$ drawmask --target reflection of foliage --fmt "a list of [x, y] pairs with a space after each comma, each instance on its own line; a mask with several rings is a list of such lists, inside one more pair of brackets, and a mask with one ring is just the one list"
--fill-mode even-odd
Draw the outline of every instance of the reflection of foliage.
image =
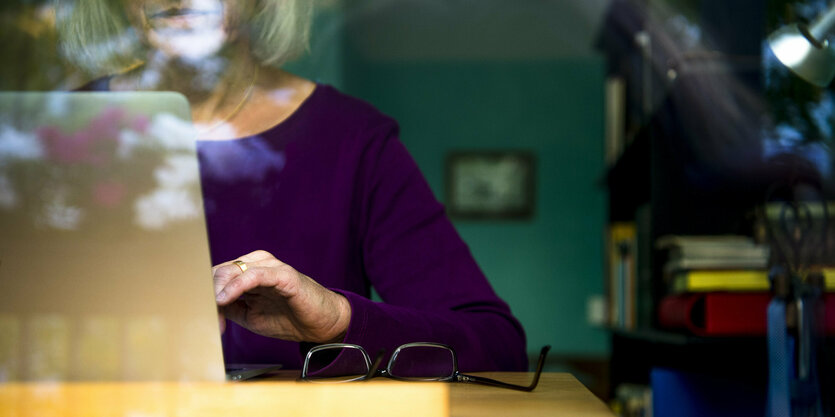
[[120, 107], [106, 107], [84, 123], [72, 122], [76, 127], [68, 127], [66, 122], [47, 123], [19, 129], [9, 125], [0, 125], [0, 208], [8, 215], [23, 216], [19, 220], [42, 227], [75, 230], [108, 218], [126, 219], [145, 229], [160, 229], [170, 224], [199, 216], [199, 191], [194, 187], [198, 182], [196, 159], [193, 154], [193, 134], [189, 124], [170, 114], [162, 113], [150, 119], [142, 113], [133, 114]]
[[698, 21], [700, 17], [699, 13], [700, 11], [700, 0], [656, 0], [656, 7], [663, 7], [669, 10], [675, 10], [676, 14], [681, 16], [692, 22]]
[[[765, 64], [765, 92], [774, 126], [789, 126], [799, 135], [801, 143], [822, 142], [831, 143], [833, 138], [829, 126], [835, 125], [835, 120], [831, 106], [832, 95], [827, 90], [815, 86], [797, 77], [781, 64], [766, 49], [764, 58]], [[784, 25], [794, 23], [808, 23], [825, 10], [827, 3], [822, 0], [767, 0], [766, 27], [768, 34]]]
[[0, 50], [0, 90], [46, 90], [65, 85], [71, 69], [59, 59], [57, 52], [58, 37], [54, 25], [54, 9], [50, 0], [2, 0], [0, 8], [0, 36], [3, 46]]
[[104, 168], [114, 162], [112, 158], [119, 144], [117, 140], [121, 131], [128, 128], [141, 134], [146, 134], [149, 121], [145, 116], [139, 116], [133, 117], [126, 114], [122, 108], [113, 107], [105, 110], [88, 123], [84, 129], [69, 133], [62, 131], [58, 126], [44, 126], [37, 130], [38, 137], [45, 150], [48, 159], [59, 164], [84, 164], [99, 168]]
[[[137, 197], [128, 195], [129, 191], [141, 190], [146, 192], [154, 187], [153, 178], [131, 178], [121, 167], [128, 161], [132, 164], [151, 164], [155, 166], [161, 163], [160, 156], [146, 150], [130, 149], [130, 142], [147, 135], [149, 126], [148, 117], [130, 115], [123, 108], [112, 107], [103, 110], [80, 129], [70, 131], [57, 125], [48, 124], [39, 127], [31, 133], [21, 132], [13, 133], [11, 126], [5, 126], [0, 142], [6, 144], [2, 148], [12, 148], [8, 135], [18, 134], [18, 148], [25, 146], [29, 149], [25, 157], [12, 158], [0, 156], [0, 176], [6, 177], [10, 184], [6, 194], [13, 195], [20, 191], [37, 190], [40, 194], [36, 196], [23, 196], [23, 209], [36, 217], [34, 222], [62, 229], [74, 229], [85, 221], [94, 221], [100, 216], [112, 213], [117, 210], [131, 210], [132, 199]], [[24, 187], [16, 182], [27, 181], [28, 185]], [[30, 181], [39, 181], [34, 186]]]

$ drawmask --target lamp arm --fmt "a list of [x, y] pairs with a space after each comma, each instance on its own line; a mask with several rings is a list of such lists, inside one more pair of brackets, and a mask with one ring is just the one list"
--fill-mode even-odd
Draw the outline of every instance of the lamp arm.
[[835, 28], [835, 3], [827, 9], [826, 13], [815, 19], [809, 27], [809, 33], [813, 36], [815, 41], [823, 43], [829, 35], [833, 32], [833, 28]]

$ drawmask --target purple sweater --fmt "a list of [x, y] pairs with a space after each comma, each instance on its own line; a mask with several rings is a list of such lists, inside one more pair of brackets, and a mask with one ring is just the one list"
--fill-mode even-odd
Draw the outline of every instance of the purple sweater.
[[[361, 345], [372, 355], [384, 347], [389, 355], [400, 344], [418, 341], [445, 342], [457, 351], [461, 370], [527, 370], [524, 331], [502, 300], [498, 298], [432, 193], [414, 161], [399, 140], [397, 123], [361, 101], [346, 96], [329, 86], [319, 85], [302, 106], [283, 123], [259, 135], [237, 140], [199, 142], [198, 147], [212, 260], [216, 265], [255, 250], [265, 250], [323, 285], [346, 296], [353, 310], [345, 342]], [[225, 360], [230, 363], [282, 363], [287, 368], [301, 368], [302, 358], [299, 344], [256, 335], [229, 321], [223, 339]], [[372, 302], [369, 297], [372, 285], [385, 302]]]

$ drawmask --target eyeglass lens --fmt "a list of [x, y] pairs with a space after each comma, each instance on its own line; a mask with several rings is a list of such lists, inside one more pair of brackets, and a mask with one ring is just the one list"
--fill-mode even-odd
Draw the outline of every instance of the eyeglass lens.
[[455, 371], [455, 361], [453, 352], [448, 347], [429, 345], [418, 345], [416, 346], [404, 346], [398, 350], [389, 365], [389, 374], [393, 377], [402, 379], [421, 380], [438, 380], [452, 377]]
[[336, 382], [356, 380], [366, 376], [369, 370], [368, 358], [363, 350], [351, 347], [331, 347], [318, 350], [311, 353], [307, 360], [307, 373], [306, 378], [310, 380], [319, 380]]
[[[389, 364], [388, 372], [389, 376], [400, 379], [417, 380], [441, 380], [451, 378], [455, 371], [455, 363], [454, 354], [448, 347], [429, 345], [402, 346], [395, 352]], [[310, 354], [308, 358], [306, 380], [324, 380], [336, 382], [360, 379], [369, 372], [369, 359], [363, 350], [352, 346], [322, 346]]]

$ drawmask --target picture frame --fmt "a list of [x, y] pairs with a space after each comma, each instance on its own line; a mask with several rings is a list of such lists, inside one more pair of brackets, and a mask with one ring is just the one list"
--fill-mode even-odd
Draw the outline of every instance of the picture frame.
[[536, 161], [533, 152], [521, 150], [504, 150], [500, 151], [452, 151], [446, 157], [445, 192], [447, 211], [451, 218], [467, 220], [494, 219], [527, 219], [533, 217], [535, 205], [535, 187]]

